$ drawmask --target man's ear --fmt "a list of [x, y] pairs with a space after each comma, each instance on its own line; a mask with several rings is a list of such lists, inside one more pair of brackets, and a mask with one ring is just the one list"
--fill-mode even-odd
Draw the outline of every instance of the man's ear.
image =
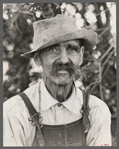
[[80, 66], [83, 62], [84, 49], [85, 49], [83, 45], [80, 49], [80, 60], [79, 64]]
[[38, 52], [37, 51], [34, 55], [34, 60], [36, 64], [36, 65], [40, 66], [41, 64], [40, 56]]

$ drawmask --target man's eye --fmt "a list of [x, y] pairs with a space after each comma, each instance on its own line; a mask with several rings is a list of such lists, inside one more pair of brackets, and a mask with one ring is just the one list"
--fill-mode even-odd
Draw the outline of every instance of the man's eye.
[[67, 50], [69, 53], [73, 52], [71, 53], [75, 52], [78, 52], [78, 48], [73, 46], [70, 46], [70, 44], [67, 48]]
[[77, 49], [73, 48], [69, 48], [67, 51], [70, 53], [77, 52]]
[[69, 52], [72, 52], [77, 51], [75, 49], [71, 48], [70, 47]]
[[54, 48], [49, 51], [56, 53], [54, 52], [57, 52], [57, 49]]
[[55, 48], [48, 48], [46, 52], [49, 53], [56, 53], [57, 51], [57, 49]]

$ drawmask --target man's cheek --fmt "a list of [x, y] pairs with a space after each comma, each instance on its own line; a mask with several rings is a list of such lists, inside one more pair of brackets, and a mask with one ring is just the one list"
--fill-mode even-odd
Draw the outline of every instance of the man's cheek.
[[50, 74], [51, 72], [51, 66], [47, 65], [49, 66], [45, 67], [45, 73]]

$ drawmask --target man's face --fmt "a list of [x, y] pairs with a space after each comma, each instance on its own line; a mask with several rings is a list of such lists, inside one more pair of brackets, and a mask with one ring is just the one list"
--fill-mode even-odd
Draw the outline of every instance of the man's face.
[[42, 52], [38, 58], [38, 62], [41, 63], [43, 70], [43, 72], [47, 79], [48, 79], [52, 82], [58, 85], [65, 85], [72, 81], [75, 76], [75, 74], [80, 64], [81, 66], [83, 59], [83, 53], [84, 47], [81, 47], [78, 41], [79, 40], [71, 40], [69, 41], [60, 43], [47, 48], [47, 49]]

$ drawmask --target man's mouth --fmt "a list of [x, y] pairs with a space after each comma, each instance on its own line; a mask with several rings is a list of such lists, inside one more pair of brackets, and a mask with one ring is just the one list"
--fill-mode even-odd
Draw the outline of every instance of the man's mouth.
[[58, 63], [54, 62], [51, 70], [52, 75], [59, 75], [57, 76], [62, 75], [60, 76], [65, 75], [67, 75], [72, 76], [75, 72], [75, 68], [72, 62], [64, 64], [60, 63], [62, 62], [56, 62]]
[[67, 74], [70, 73], [66, 70], [59, 70], [58, 73], [61, 74]]

